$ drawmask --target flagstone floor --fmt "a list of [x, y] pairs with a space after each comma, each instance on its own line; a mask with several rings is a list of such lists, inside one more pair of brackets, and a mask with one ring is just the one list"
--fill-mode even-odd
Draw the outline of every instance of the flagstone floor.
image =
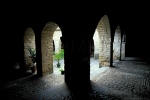
[[[44, 77], [38, 77], [35, 75], [22, 79], [19, 79], [6, 84], [2, 86], [0, 86], [0, 99], [3, 100], [83, 100], [83, 98], [87, 100], [150, 100], [150, 59], [145, 61], [145, 60], [136, 58], [126, 57], [124, 60], [115, 62], [113, 67], [108, 67], [99, 73], [95, 74], [95, 71], [92, 66], [92, 61], [91, 64], [91, 74], [90, 91], [85, 95], [80, 94], [79, 96], [75, 95], [73, 91], [70, 90], [70, 89], [64, 81], [64, 75], [60, 75], [60, 73], [55, 73], [43, 76]], [[92, 76], [93, 72], [95, 75]], [[91, 61], [94, 60], [95, 59], [91, 59]], [[98, 65], [96, 63], [96, 62], [94, 64]]]

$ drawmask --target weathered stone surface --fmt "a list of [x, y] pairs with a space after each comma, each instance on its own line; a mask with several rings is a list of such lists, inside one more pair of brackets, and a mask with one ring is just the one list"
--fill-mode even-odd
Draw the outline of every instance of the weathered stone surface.
[[[110, 28], [109, 21], [106, 15], [104, 15], [99, 22], [97, 26], [97, 29], [93, 38], [95, 43], [95, 52], [94, 54], [96, 59], [98, 54], [99, 55], [100, 65], [100, 66], [104, 66], [108, 65], [106, 66], [110, 65], [110, 44], [111, 40], [110, 35]], [[103, 63], [104, 61], [105, 63], [105, 64]], [[106, 63], [107, 61], [107, 65]]]
[[41, 46], [42, 50], [41, 48], [42, 54], [42, 69], [43, 75], [45, 75], [53, 72], [53, 35], [55, 31], [58, 26], [57, 24], [53, 22], [48, 22], [50, 23], [47, 23], [43, 29], [43, 30], [41, 34]]
[[24, 55], [25, 65], [27, 70], [31, 67], [32, 63], [32, 58], [31, 60], [30, 54], [28, 50], [28, 46], [34, 49], [35, 49], [36, 45], [35, 47], [35, 34], [33, 30], [31, 29], [33, 28], [27, 28], [24, 34]]
[[121, 42], [121, 31], [119, 25], [116, 29], [114, 37], [113, 48], [113, 60], [120, 60], [120, 56]]

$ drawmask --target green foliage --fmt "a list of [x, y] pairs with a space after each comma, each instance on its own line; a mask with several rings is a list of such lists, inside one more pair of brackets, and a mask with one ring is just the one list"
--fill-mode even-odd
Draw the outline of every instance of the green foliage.
[[59, 71], [64, 71], [64, 69], [60, 68]]
[[55, 53], [53, 57], [55, 58], [53, 59], [58, 61], [57, 66], [58, 67], [60, 67], [60, 65], [59, 61], [64, 58], [64, 50], [62, 49], [57, 53]]
[[61, 68], [60, 68], [59, 72], [60, 71], [62, 75], [65, 73], [65, 70]]
[[28, 50], [30, 53], [32, 60], [33, 63], [37, 62], [36, 61], [36, 50], [28, 46]]
[[59, 59], [60, 60], [64, 58], [64, 50], [62, 48], [59, 52], [54, 54], [54, 58], [56, 61], [57, 59], [59, 63]]

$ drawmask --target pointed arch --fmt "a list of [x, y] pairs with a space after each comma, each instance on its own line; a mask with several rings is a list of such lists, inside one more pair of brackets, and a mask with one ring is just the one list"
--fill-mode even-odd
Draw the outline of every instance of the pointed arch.
[[41, 34], [41, 46], [42, 60], [42, 71], [43, 75], [53, 73], [53, 35], [55, 31], [59, 26], [54, 22], [51, 22], [51, 21], [47, 23], [44, 27]]
[[110, 25], [109, 20], [107, 16], [108, 15], [104, 15], [99, 22], [96, 29], [97, 29], [99, 36], [99, 66], [110, 66], [110, 49], [111, 35]]

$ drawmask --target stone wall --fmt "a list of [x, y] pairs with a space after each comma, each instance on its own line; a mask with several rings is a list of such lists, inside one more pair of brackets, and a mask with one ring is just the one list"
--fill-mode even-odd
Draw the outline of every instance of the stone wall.
[[120, 60], [120, 53], [121, 39], [121, 33], [119, 25], [116, 29], [114, 37], [113, 48], [113, 60]]
[[101, 19], [99, 23], [98, 24], [97, 28], [100, 38], [100, 42], [99, 40], [100, 44], [99, 42], [100, 47], [100, 51], [99, 58], [100, 62], [99, 66], [101, 67], [102, 66], [110, 66], [110, 44], [111, 40], [110, 31], [110, 27], [108, 18], [105, 14]]
[[124, 33], [122, 37], [121, 50], [121, 59], [123, 60], [125, 57], [125, 51], [126, 39], [126, 35]]
[[[45, 74], [49, 73], [53, 73], [53, 39], [54, 41], [55, 47], [55, 51], [58, 52], [61, 48], [61, 44], [60, 37], [62, 36], [61, 31], [60, 29], [56, 31], [56, 30], [58, 27], [58, 25], [57, 24], [53, 22], [50, 22], [46, 24], [42, 31], [41, 36], [41, 45], [42, 63], [42, 73]], [[110, 66], [110, 52], [111, 34], [109, 22], [108, 18], [105, 14], [100, 20], [100, 21], [98, 24], [93, 37], [94, 43], [94, 58], [97, 59], [99, 58], [99, 66]], [[30, 28], [28, 28], [25, 33], [24, 37], [25, 47], [25, 59], [28, 59], [28, 61], [26, 61], [26, 65], [31, 65], [31, 58], [29, 61], [29, 53], [27, 50], [27, 45], [30, 45], [30, 47], [35, 48], [35, 38], [33, 30]], [[117, 27], [116, 30], [114, 40], [114, 59], [119, 59], [120, 55], [120, 50], [121, 36], [120, 27]], [[125, 56], [125, 47], [122, 43], [122, 49], [124, 49], [124, 51], [121, 52], [122, 56], [124, 55]]]
[[[47, 23], [43, 29], [42, 33], [41, 34], [41, 46], [42, 62], [42, 70], [43, 74], [50, 73], [54, 72], [53, 71], [53, 41], [54, 39], [55, 47], [55, 51], [58, 52], [61, 48], [61, 44], [60, 37], [62, 36], [61, 31], [60, 29], [56, 31], [56, 29], [58, 26], [58, 25], [52, 22], [48, 22], [50, 23]], [[33, 30], [31, 29], [33, 28], [30, 28], [26, 29], [26, 30], [24, 34], [24, 57], [26, 69], [28, 69], [33, 65], [32, 60], [30, 56], [30, 54], [28, 50], [28, 46], [34, 49], [36, 49], [35, 42], [35, 34]]]
[[43, 29], [42, 33], [41, 34], [41, 44], [42, 58], [42, 71], [43, 75], [48, 74], [53, 72], [53, 36], [54, 32], [58, 26], [56, 23], [52, 22], [48, 22]]
[[29, 67], [32, 66], [33, 62], [32, 64], [32, 58], [31, 60], [30, 54], [28, 50], [28, 46], [34, 49], [35, 49], [35, 35], [33, 30], [31, 29], [33, 28], [27, 28], [24, 34], [24, 58], [26, 69], [27, 69], [31, 68]]

